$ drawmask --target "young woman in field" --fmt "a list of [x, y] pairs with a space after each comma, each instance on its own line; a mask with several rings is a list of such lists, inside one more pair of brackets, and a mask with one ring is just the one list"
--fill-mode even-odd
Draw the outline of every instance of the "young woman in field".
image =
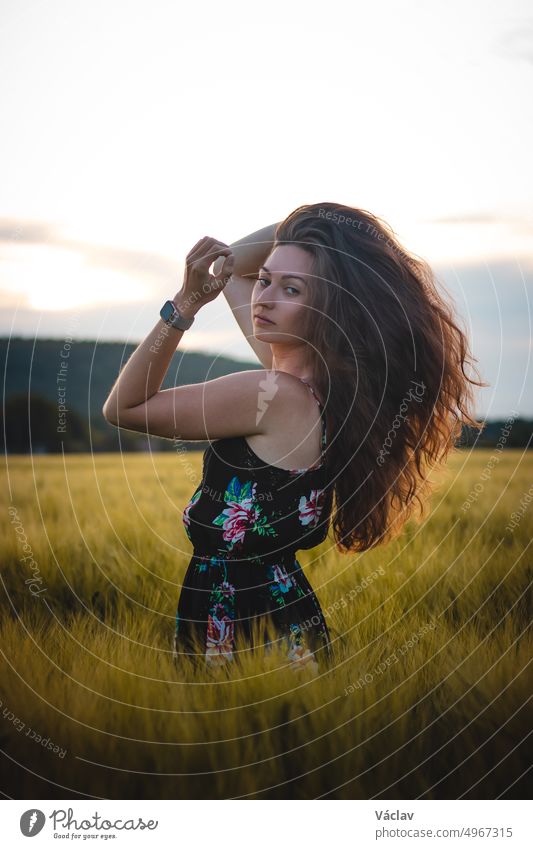
[[[117, 426], [169, 438], [210, 441], [203, 458], [203, 478], [184, 511], [183, 522], [193, 550], [177, 606], [174, 653], [194, 658], [202, 665], [226, 664], [259, 643], [279, 642], [293, 667], [329, 668], [333, 662], [332, 643], [321, 607], [296, 557], [297, 550], [315, 547], [326, 538], [331, 519], [335, 545], [342, 552], [361, 552], [395, 537], [429, 494], [428, 470], [445, 460], [464, 424], [480, 427], [471, 414], [474, 385], [485, 385], [467, 376], [463, 368], [470, 357], [466, 340], [427, 263], [404, 250], [387, 224], [369, 212], [332, 203], [297, 207], [285, 220], [230, 245], [204, 236], [187, 255], [184, 282], [157, 324], [124, 366], [103, 408], [106, 419]], [[184, 330], [200, 309], [223, 291], [240, 327], [264, 368], [242, 371], [202, 383], [159, 389]]]

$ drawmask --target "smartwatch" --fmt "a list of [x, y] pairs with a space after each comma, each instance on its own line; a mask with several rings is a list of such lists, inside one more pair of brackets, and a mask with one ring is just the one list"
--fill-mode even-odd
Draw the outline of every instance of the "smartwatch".
[[186, 330], [190, 328], [194, 321], [194, 316], [187, 318], [180, 313], [173, 301], [167, 299], [160, 311], [160, 315], [167, 325], [182, 330]]

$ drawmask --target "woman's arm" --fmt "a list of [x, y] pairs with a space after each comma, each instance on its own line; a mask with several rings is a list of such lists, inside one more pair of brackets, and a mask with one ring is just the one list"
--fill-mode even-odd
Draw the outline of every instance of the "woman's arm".
[[[161, 319], [134, 352], [120, 373], [103, 408], [103, 416], [111, 423], [118, 427], [173, 439], [211, 440], [266, 433], [266, 427], [285, 428], [293, 415], [295, 383], [302, 390], [301, 383], [292, 376], [282, 372], [270, 375], [262, 370], [249, 370], [223, 376], [210, 381], [165, 389], [160, 388], [174, 352], [183, 335], [183, 330], [169, 326]], [[173, 300], [182, 316], [193, 317], [202, 306], [217, 297], [227, 284], [235, 259], [230, 247], [213, 238], [203, 237], [188, 254], [183, 285]], [[273, 376], [276, 386], [267, 408], [258, 415], [265, 392], [265, 378]], [[214, 261], [215, 267], [211, 276], [209, 270]], [[222, 266], [217, 260], [224, 256]]]
[[[156, 395], [160, 394], [160, 388], [178, 344], [183, 336], [184, 330], [168, 326], [164, 320], [160, 318], [153, 329], [134, 351], [118, 376], [102, 408], [104, 419], [117, 426], [131, 429], [128, 414], [135, 407], [140, 408]], [[185, 299], [181, 290], [174, 296], [173, 300], [182, 315], [187, 318], [194, 317], [198, 308]]]
[[255, 338], [251, 313], [251, 300], [252, 290], [258, 270], [272, 249], [277, 222], [254, 232], [237, 241], [229, 244], [235, 258], [234, 270], [230, 279], [223, 291], [227, 301], [240, 328], [264, 368], [272, 369], [272, 354], [270, 345]]
[[[248, 277], [256, 274], [260, 266], [272, 250], [277, 223], [266, 226], [230, 244], [230, 246], [235, 257], [234, 271], [234, 275], [240, 277]], [[224, 290], [226, 296], [231, 285], [231, 281], [226, 286]]]
[[[160, 388], [174, 353], [184, 331], [168, 325], [161, 317], [149, 334], [138, 346], [122, 369], [111, 390], [102, 410], [104, 417], [113, 424], [127, 428], [132, 419], [132, 410], [136, 416], [144, 413], [147, 403], [157, 395], [156, 406], [169, 397]], [[193, 318], [202, 306], [218, 297], [222, 285], [226, 285], [226, 281], [234, 262], [229, 246], [213, 238], [205, 237], [198, 241], [187, 255], [183, 285], [172, 300], [184, 318]], [[217, 266], [219, 257], [225, 258], [216, 275], [209, 274], [209, 269], [214, 261]]]

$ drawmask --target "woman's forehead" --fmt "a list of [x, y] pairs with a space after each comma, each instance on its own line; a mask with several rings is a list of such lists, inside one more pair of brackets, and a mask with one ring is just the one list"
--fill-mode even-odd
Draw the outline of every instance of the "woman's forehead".
[[296, 245], [279, 245], [274, 248], [265, 260], [265, 264], [262, 267], [275, 274], [306, 273], [311, 273], [312, 269], [312, 256], [302, 248]]

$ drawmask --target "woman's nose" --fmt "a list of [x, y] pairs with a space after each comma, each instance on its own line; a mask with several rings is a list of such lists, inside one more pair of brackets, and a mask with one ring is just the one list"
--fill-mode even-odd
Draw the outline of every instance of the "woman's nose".
[[273, 304], [273, 297], [268, 295], [268, 290], [262, 290], [255, 299], [255, 303], [267, 307]]

